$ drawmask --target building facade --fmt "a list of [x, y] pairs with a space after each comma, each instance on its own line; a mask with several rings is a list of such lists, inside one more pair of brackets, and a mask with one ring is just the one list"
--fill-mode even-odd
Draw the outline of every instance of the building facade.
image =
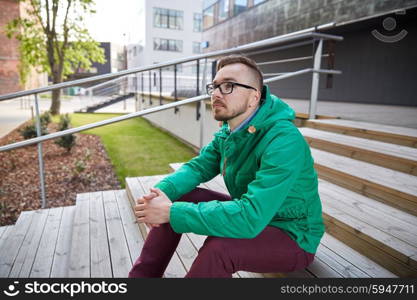
[[[335, 69], [341, 70], [344, 74], [333, 76], [331, 85], [328, 80], [321, 80], [319, 98], [323, 100], [377, 104], [390, 104], [412, 106], [417, 106], [415, 98], [416, 89], [414, 82], [417, 77], [417, 54], [417, 23], [417, 0], [373, 0], [367, 1], [355, 0], [351, 1], [333, 0], [266, 0], [262, 1], [248, 0], [205, 0], [203, 7], [203, 44], [207, 46], [202, 51], [207, 52], [234, 47], [268, 38], [330, 23], [333, 25], [319, 31], [343, 36], [345, 40], [334, 45], [325, 44], [325, 53], [331, 46], [336, 60], [323, 59], [322, 64], [325, 69], [331, 62]], [[271, 84], [272, 91], [281, 97], [301, 99], [309, 99], [311, 86], [311, 76], [307, 75]], [[311, 55], [313, 50], [311, 45], [273, 53], [253, 55], [254, 60], [263, 62]], [[308, 61], [304, 64], [297, 62], [262, 67], [264, 73], [274, 73], [294, 71], [301, 68], [312, 67], [312, 62]], [[326, 79], [325, 75], [320, 77]]]
[[[202, 21], [202, 0], [181, 0], [177, 1], [163, 0], [150, 0], [148, 1], [140, 1], [141, 5], [138, 14], [138, 22], [137, 27], [140, 32], [140, 40], [134, 44], [128, 45], [127, 50], [127, 54], [128, 68], [132, 68], [190, 56], [201, 53]], [[188, 73], [187, 69], [179, 69], [179, 73]]]

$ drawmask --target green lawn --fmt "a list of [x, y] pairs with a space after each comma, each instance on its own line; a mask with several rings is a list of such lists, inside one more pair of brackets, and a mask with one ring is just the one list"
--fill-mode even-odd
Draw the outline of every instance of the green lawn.
[[[142, 118], [136, 118], [82, 132], [100, 136], [113, 165], [119, 180], [124, 188], [125, 184], [125, 177], [132, 177], [161, 174], [165, 174], [170, 172], [169, 163], [187, 161], [196, 155], [189, 146], [185, 145], [172, 136], [154, 127], [146, 120]], [[121, 115], [119, 114], [83, 114], [71, 114], [72, 126], [75, 127]]]

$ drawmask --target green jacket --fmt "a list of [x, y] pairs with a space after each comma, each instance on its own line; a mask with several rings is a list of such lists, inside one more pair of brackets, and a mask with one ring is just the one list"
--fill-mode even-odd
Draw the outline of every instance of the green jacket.
[[[225, 122], [212, 141], [202, 149], [199, 155], [183, 165], [174, 173], [161, 180], [156, 186], [162, 190], [174, 202], [170, 210], [170, 224], [177, 233], [192, 232], [203, 235], [236, 238], [255, 238], [267, 225], [281, 228], [307, 252], [315, 253], [324, 232], [321, 203], [318, 192], [318, 181], [309, 147], [302, 135], [292, 121], [295, 117], [295, 112], [284, 102], [269, 92], [269, 88], [264, 86], [265, 98], [256, 115], [248, 124], [238, 131], [231, 133], [227, 123]], [[176, 200], [203, 182], [208, 181], [220, 173], [223, 175], [224, 181], [233, 200], [223, 202], [215, 200], [196, 204]], [[257, 131], [247, 129], [252, 125]]]

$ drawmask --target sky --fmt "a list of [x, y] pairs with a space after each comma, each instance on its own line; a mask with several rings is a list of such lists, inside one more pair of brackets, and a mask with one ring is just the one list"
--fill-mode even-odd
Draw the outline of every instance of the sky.
[[135, 23], [135, 19], [137, 19], [139, 9], [138, 2], [144, 0], [120, 0], [116, 1], [112, 0], [95, 0], [95, 5], [96, 13], [92, 15], [86, 21], [86, 25], [90, 33], [95, 40], [101, 42], [111, 42], [123, 45], [129, 43], [137, 43], [139, 39], [139, 29]]

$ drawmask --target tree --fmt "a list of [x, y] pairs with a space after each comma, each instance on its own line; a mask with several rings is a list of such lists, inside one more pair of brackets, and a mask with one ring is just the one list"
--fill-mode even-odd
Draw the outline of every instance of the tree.
[[[31, 66], [42, 72], [47, 72], [54, 84], [60, 83], [69, 75], [74, 73], [77, 68], [90, 69], [93, 62], [105, 63], [104, 50], [99, 47], [99, 43], [93, 40], [83, 23], [85, 16], [95, 13], [93, 7], [95, 3], [91, 0], [19, 0], [26, 9], [26, 16], [13, 19], [7, 26], [7, 34], [9, 38], [16, 37], [20, 42], [20, 77], [24, 84]], [[60, 90], [52, 90], [51, 114], [56, 115], [60, 113]]]

